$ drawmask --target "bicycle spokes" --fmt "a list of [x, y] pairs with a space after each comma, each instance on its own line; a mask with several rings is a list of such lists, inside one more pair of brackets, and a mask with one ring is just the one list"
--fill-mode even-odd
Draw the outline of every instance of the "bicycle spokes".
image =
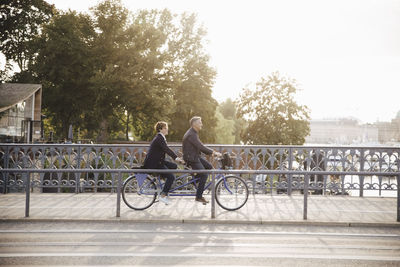
[[223, 208], [227, 210], [236, 210], [240, 208], [247, 202], [248, 196], [248, 189], [246, 184], [240, 177], [234, 176], [226, 176], [219, 180], [216, 185], [216, 193], [215, 195], [217, 203]]

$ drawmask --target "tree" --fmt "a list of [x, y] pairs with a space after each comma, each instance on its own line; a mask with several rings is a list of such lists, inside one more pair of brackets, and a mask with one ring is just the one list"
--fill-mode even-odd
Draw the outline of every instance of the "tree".
[[44, 27], [43, 33], [39, 42], [39, 47], [37, 59], [32, 69], [37, 76], [38, 80], [43, 86], [43, 108], [47, 111], [47, 115], [57, 129], [58, 137], [62, 138], [67, 136], [69, 125], [79, 126], [85, 124], [85, 113], [94, 109], [93, 102], [95, 94], [91, 89], [90, 79], [93, 75], [94, 69], [94, 56], [91, 50], [93, 40], [95, 33], [90, 18], [86, 15], [78, 14], [75, 12], [69, 12], [54, 16], [51, 22]]
[[109, 126], [109, 122], [116, 116], [123, 114], [126, 139], [131, 122], [134, 130], [134, 134], [142, 140], [150, 140], [153, 135], [153, 124], [158, 120], [163, 119], [170, 114], [173, 106], [171, 82], [164, 65], [171, 60], [165, 48], [171, 25], [172, 16], [168, 10], [158, 11], [154, 10], [150, 11], [143, 10], [136, 13], [130, 17], [128, 12], [118, 0], [105, 1], [92, 9], [96, 19], [96, 29], [99, 34], [96, 38], [94, 52], [99, 55], [96, 75], [92, 79], [93, 85], [99, 92], [96, 97], [97, 109], [93, 117], [99, 121], [101, 131], [99, 141], [104, 141], [108, 139], [107, 134], [113, 131]]
[[[224, 101], [224, 102], [220, 103], [217, 109], [217, 115], [218, 121], [216, 129], [217, 135], [217, 143], [234, 144], [240, 144], [241, 142], [240, 134], [245, 125], [245, 121], [241, 118], [237, 118], [237, 110], [236, 103], [229, 98]], [[227, 136], [233, 136], [233, 141], [231, 141], [231, 137], [225, 137], [225, 141], [221, 142], [221, 138], [219, 136]]]
[[235, 140], [235, 122], [231, 119], [226, 119], [222, 113], [221, 114], [221, 109], [219, 106], [217, 109], [216, 116], [217, 120], [216, 131], [216, 143], [221, 144], [234, 144]]
[[10, 62], [5, 62], [4, 67], [2, 68], [0, 68], [0, 83], [6, 82], [8, 81], [10, 77], [10, 73], [12, 70], [12, 64], [11, 66]]
[[145, 126], [165, 109], [164, 105], [169, 98], [160, 72], [163, 68], [162, 55], [159, 51], [165, 42], [164, 34], [151, 20], [161, 12], [139, 12], [133, 23], [128, 19], [129, 13], [118, 1], [105, 1], [92, 9], [94, 15], [93, 19], [86, 15], [70, 12], [56, 16], [49, 26], [45, 28], [42, 38], [41, 47], [35, 69], [43, 84], [44, 96], [44, 105], [57, 128], [65, 133], [70, 123], [79, 125], [86, 138], [95, 138], [99, 142], [106, 142], [116, 137], [120, 138], [120, 133], [125, 130], [125, 137], [130, 127], [130, 121], [135, 127], [135, 134], [141, 138], [148, 138], [152, 133]]
[[309, 112], [307, 106], [297, 104], [293, 98], [298, 89], [295, 80], [280, 76], [279, 72], [274, 72], [266, 79], [262, 78], [256, 85], [255, 89], [244, 88], [238, 100], [238, 115], [246, 121], [247, 125], [241, 136], [244, 142], [250, 144], [271, 144], [276, 145], [280, 144], [289, 145], [302, 145], [305, 141], [305, 137], [310, 133], [309, 120]]
[[234, 102], [233, 102], [231, 98], [227, 98], [224, 102], [220, 103], [219, 108], [219, 110], [226, 120], [227, 119], [232, 119], [236, 117], [236, 106]]
[[[224, 102], [220, 103], [219, 108], [219, 110], [223, 116], [225, 120], [233, 121], [234, 129], [232, 132], [235, 138], [234, 139], [233, 144], [240, 144], [241, 142], [240, 134], [245, 127], [246, 122], [241, 118], [237, 116], [237, 110], [236, 103], [229, 98], [224, 101]], [[217, 130], [217, 134], [219, 134], [222, 129]], [[218, 125], [217, 128], [220, 128], [220, 125]]]
[[43, 0], [3, 0], [0, 5], [0, 50], [5, 56], [7, 62], [12, 61], [16, 63], [21, 71], [25, 71], [28, 67], [28, 63], [32, 61], [36, 52], [36, 48], [33, 44], [36, 38], [39, 34], [43, 25], [50, 20], [55, 11], [54, 5], [49, 4]]
[[[176, 130], [176, 140], [180, 141], [187, 128], [190, 117], [196, 115], [202, 116], [205, 123], [204, 140], [208, 142], [215, 140], [215, 110], [217, 103], [211, 96], [211, 90], [216, 72], [208, 66], [208, 56], [204, 53], [202, 44], [205, 31], [196, 25], [195, 15], [182, 15], [179, 22], [174, 20], [178, 17], [165, 10], [144, 10], [132, 14], [122, 5], [120, 0], [104, 0], [91, 9], [92, 16], [69, 11], [55, 15], [44, 28], [36, 43], [37, 51], [27, 71], [16, 77], [20, 79], [33, 79], [43, 85], [43, 109], [56, 130], [59, 138], [65, 137], [70, 123], [80, 128], [81, 136], [103, 142], [124, 136], [127, 140], [131, 129], [134, 136], [141, 140], [150, 140], [153, 135], [153, 124], [159, 120], [172, 121], [172, 129]], [[173, 127], [183, 122], [182, 127]]]
[[93, 100], [95, 108], [87, 115], [92, 124], [94, 133], [97, 137], [97, 142], [105, 142], [109, 140], [109, 135], [114, 127], [112, 127], [114, 115], [118, 116], [117, 111], [121, 109], [122, 95], [122, 91], [128, 82], [128, 79], [121, 79], [123, 68], [121, 62], [123, 59], [126, 41], [124, 36], [128, 23], [129, 12], [126, 8], [122, 6], [120, 1], [109, 0], [100, 3], [91, 9], [94, 20], [94, 27], [97, 33], [93, 42], [93, 52], [96, 58], [95, 68], [95, 72], [91, 79], [92, 90], [96, 92], [95, 96]]
[[211, 91], [216, 74], [215, 70], [208, 65], [209, 57], [204, 51], [202, 40], [206, 32], [202, 27], [197, 26], [195, 15], [191, 15], [183, 14], [180, 23], [180, 28], [176, 31], [175, 36], [169, 43], [172, 58], [177, 59], [174, 63], [173, 78], [176, 87], [173, 98], [176, 104], [174, 113], [172, 115], [172, 119], [170, 139], [176, 141], [181, 141], [184, 134], [189, 127], [189, 121], [192, 116], [201, 116], [204, 124], [204, 127], [200, 134], [203, 141], [210, 143], [215, 142], [216, 132], [215, 134], [216, 121], [215, 112], [217, 105], [216, 99], [212, 98]]
[[140, 137], [141, 140], [152, 140], [154, 133], [153, 125], [160, 120], [165, 120], [167, 121], [174, 108], [173, 93], [174, 90], [171, 75], [166, 68], [175, 60], [169, 56], [168, 45], [168, 38], [171, 34], [173, 28], [172, 21], [173, 15], [167, 10], [160, 11], [156, 10], [142, 10], [134, 15], [132, 24], [128, 29], [126, 36], [129, 36], [130, 45], [125, 58], [130, 60], [124, 68], [127, 76], [131, 78], [131, 83], [126, 87], [125, 94], [125, 106], [128, 114], [132, 117], [133, 127], [136, 136]]

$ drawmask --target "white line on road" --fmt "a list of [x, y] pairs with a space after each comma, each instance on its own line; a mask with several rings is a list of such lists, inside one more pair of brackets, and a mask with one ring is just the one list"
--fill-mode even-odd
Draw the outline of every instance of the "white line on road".
[[53, 233], [57, 234], [64, 233], [72, 234], [70, 233], [83, 234], [115, 234], [113, 233], [122, 234], [180, 234], [203, 235], [265, 235], [283, 235], [306, 236], [336, 236], [343, 237], [341, 236], [350, 237], [375, 237], [396, 238], [400, 238], [400, 234], [374, 234], [352, 233], [335, 233], [313, 232], [283, 232], [261, 231], [183, 231], [143, 230], [91, 230], [87, 229], [55, 230], [54, 229], [48, 230], [17, 230], [0, 230], [0, 234], [5, 233], [21, 233], [25, 234], [44, 233]]
[[147, 253], [125, 253], [117, 252], [119, 253], [87, 252], [84, 253], [74, 252], [72, 253], [0, 253], [0, 258], [21, 257], [153, 257], [168, 257], [187, 258], [211, 256], [213, 257], [232, 258], [283, 258], [316, 259], [360, 260], [377, 261], [400, 261], [400, 257], [392, 256], [380, 256], [344, 255], [340, 254], [340, 255], [331, 254], [327, 255], [313, 254], [285, 254], [263, 253], [249, 253], [247, 252], [242, 254], [236, 253], [214, 253], [210, 254], [200, 253], [153, 253], [155, 252]]
[[330, 245], [322, 244], [324, 245], [312, 244], [275, 244], [260, 243], [256, 244], [248, 243], [204, 242], [191, 243], [183, 242], [178, 243], [174, 242], [170, 243], [160, 243], [156, 244], [153, 242], [131, 242], [133, 241], [125, 242], [85, 242], [87, 241], [79, 242], [38, 242], [35, 241], [31, 242], [4, 242], [0, 243], [0, 247], [9, 247], [52, 246], [50, 247], [59, 246], [81, 246], [86, 247], [94, 246], [105, 247], [109, 246], [113, 247], [120, 246], [137, 246], [141, 247], [145, 246], [170, 247], [236, 247], [263, 248], [270, 248], [274, 249], [279, 248], [301, 248], [310, 249], [308, 248], [317, 249], [346, 249], [375, 250], [400, 250], [400, 246], [372, 246], [363, 244], [362, 246], [348, 245]]

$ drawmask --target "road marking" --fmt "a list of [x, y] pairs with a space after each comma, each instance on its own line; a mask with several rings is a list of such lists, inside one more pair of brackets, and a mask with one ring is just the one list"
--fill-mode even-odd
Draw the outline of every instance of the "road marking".
[[69, 233], [84, 234], [115, 234], [113, 233], [122, 234], [179, 234], [202, 235], [264, 235], [262, 236], [271, 235], [279, 236], [282, 235], [305, 236], [318, 236], [361, 237], [372, 237], [395, 238], [400, 238], [400, 234], [385, 234], [343, 233], [335, 233], [313, 232], [283, 232], [261, 231], [178, 231], [148, 230], [92, 230], [88, 229], [54, 230], [55, 229], [47, 230], [0, 230], [0, 234], [3, 233], [20, 233], [24, 234], [45, 233], [53, 233], [57, 234], [64, 233], [71, 234]]
[[267, 258], [277, 258], [322, 259], [356, 260], [379, 261], [400, 261], [400, 257], [392, 256], [379, 256], [343, 255], [341, 254], [337, 255], [331, 254], [327, 255], [313, 254], [287, 254], [261, 253], [249, 253], [247, 252], [243, 254], [235, 253], [163, 253], [148, 252], [140, 253], [125, 253], [117, 252], [119, 253], [85, 252], [78, 252], [68, 253], [62, 252], [64, 253], [0, 253], [0, 258], [33, 257], [152, 257], [150, 258], [159, 257], [167, 257], [188, 258], [209, 256], [223, 258]]
[[348, 245], [329, 245], [321, 244], [323, 245], [307, 244], [276, 244], [260, 243], [256, 244], [252, 243], [241, 243], [207, 242], [200, 242], [194, 243], [182, 242], [160, 243], [156, 244], [153, 242], [131, 242], [133, 241], [125, 242], [88, 242], [84, 241], [80, 242], [41, 242], [33, 241], [31, 242], [4, 242], [0, 243], [0, 247], [6, 247], [51, 246], [81, 246], [85, 247], [98, 246], [102, 247], [113, 246], [111, 247], [120, 246], [137, 246], [141, 247], [145, 246], [158, 247], [225, 247], [234, 247], [265, 248], [302, 248], [325, 249], [346, 249], [369, 250], [400, 250], [400, 246], [371, 246], [363, 244], [362, 246]]

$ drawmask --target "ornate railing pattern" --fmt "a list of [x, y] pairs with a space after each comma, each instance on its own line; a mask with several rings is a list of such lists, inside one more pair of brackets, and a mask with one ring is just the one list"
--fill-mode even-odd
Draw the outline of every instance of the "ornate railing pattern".
[[[391, 173], [400, 171], [400, 147], [352, 147], [310, 146], [253, 146], [231, 145], [209, 145], [220, 152], [229, 152], [233, 157], [233, 169], [268, 170], [340, 171], [368, 171], [371, 176], [350, 176], [344, 175], [337, 177], [330, 175], [312, 175], [308, 187], [316, 193], [345, 194], [353, 190], [359, 191], [362, 197], [364, 190], [389, 191], [398, 189], [396, 177], [375, 176], [373, 172], [386, 172]], [[0, 168], [65, 169], [86, 169], [85, 173], [42, 173], [34, 175], [32, 186], [37, 187], [42, 191], [69, 192], [91, 191], [95, 192], [111, 190], [116, 187], [116, 177], [115, 173], [106, 174], [89, 171], [95, 169], [129, 169], [142, 165], [149, 144], [118, 145], [42, 144], [0, 144]], [[253, 193], [275, 193], [286, 192], [290, 193], [294, 190], [304, 190], [304, 176], [298, 175], [259, 175], [244, 175]], [[23, 186], [21, 174], [16, 174], [1, 172], [0, 183], [0, 191], [7, 192], [21, 190]], [[181, 155], [181, 144], [169, 144], [177, 153]], [[209, 159], [216, 168], [218, 163], [213, 159]]]

